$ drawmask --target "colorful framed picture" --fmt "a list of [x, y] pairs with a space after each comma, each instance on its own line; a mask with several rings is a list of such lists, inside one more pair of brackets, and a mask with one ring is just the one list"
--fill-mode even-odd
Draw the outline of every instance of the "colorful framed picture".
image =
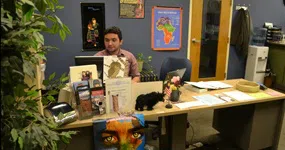
[[145, 126], [144, 117], [142, 114], [136, 114], [132, 116], [120, 117], [111, 119], [103, 120], [96, 120], [93, 122], [94, 142], [94, 149], [97, 150], [108, 150], [115, 149], [136, 150], [144, 150], [145, 143], [145, 139], [144, 126]]
[[120, 4], [119, 17], [122, 18], [141, 19], [144, 18], [145, 13], [144, 8], [144, 0], [120, 0]]
[[103, 35], [105, 28], [105, 4], [103, 3], [81, 3], [81, 9], [82, 29], [82, 41], [83, 47], [82, 51], [99, 51], [103, 49], [104, 49], [104, 39]]
[[154, 6], [152, 9], [152, 22], [151, 27], [152, 25], [151, 37], [151, 41], [152, 49], [155, 50], [179, 50], [181, 49], [182, 37], [182, 15], [183, 9], [179, 7], [177, 8], [166, 7], [162, 7]]

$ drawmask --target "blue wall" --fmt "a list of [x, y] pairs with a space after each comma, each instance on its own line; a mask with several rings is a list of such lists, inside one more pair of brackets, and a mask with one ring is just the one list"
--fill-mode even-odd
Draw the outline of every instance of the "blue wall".
[[[124, 43], [122, 48], [127, 49], [136, 55], [137, 53], [142, 52], [146, 55], [152, 55], [154, 59], [152, 63], [158, 73], [162, 62], [163, 58], [170, 56], [182, 57], [186, 57], [187, 53], [188, 27], [188, 22], [189, 0], [145, 0], [145, 19], [119, 19], [118, 15], [119, 9], [119, 0], [85, 0], [84, 2], [105, 2], [106, 22], [106, 27], [115, 25], [120, 27], [123, 32]], [[61, 2], [65, 7], [63, 11], [58, 11], [58, 15], [64, 23], [68, 25], [73, 35], [67, 37], [66, 41], [63, 44], [58, 36], [45, 35], [45, 45], [52, 45], [58, 47], [59, 51], [50, 52], [47, 56], [48, 61], [47, 66], [46, 75], [56, 72], [58, 75], [69, 71], [69, 66], [74, 65], [74, 56], [79, 55], [92, 55], [96, 52], [81, 52], [82, 47], [81, 32], [81, 21], [80, 2], [75, 0], [61, 1]], [[183, 7], [183, 26], [182, 49], [179, 51], [166, 52], [154, 51], [151, 48], [151, 40], [150, 42], [151, 34], [151, 7], [157, 5]], [[236, 13], [235, 6], [239, 4], [243, 5], [244, 4], [248, 6], [250, 4], [249, 10], [252, 18], [253, 26], [260, 27], [262, 26], [264, 22], [270, 22], [283, 27], [283, 31], [285, 31], [285, 7], [283, 4], [283, 0], [234, 0], [233, 17]], [[242, 78], [244, 77], [246, 61], [243, 57], [236, 53], [235, 48], [231, 46], [230, 50], [228, 66], [228, 79], [238, 78]]]
[[[262, 27], [265, 21], [266, 22], [270, 22], [274, 24], [275, 25], [282, 26], [283, 31], [285, 31], [285, 7], [283, 3], [283, 0], [234, 0], [233, 15], [233, 19], [236, 12], [235, 7], [237, 5], [241, 5], [245, 4], [245, 6], [249, 6], [248, 9], [250, 13], [252, 21], [253, 27]], [[246, 63], [246, 59], [236, 52], [234, 47], [232, 45], [230, 48], [228, 67], [227, 78], [229, 79], [240, 78], [244, 78], [245, 72]]]
[[[47, 67], [46, 74], [47, 76], [54, 72], [55, 72], [59, 75], [65, 72], [69, 73], [69, 66], [74, 66], [74, 56], [79, 55], [93, 55], [97, 52], [81, 52], [82, 46], [81, 11], [80, 6], [80, 2], [105, 3], [105, 12], [106, 28], [112, 26], [119, 26], [122, 30], [124, 42], [121, 48], [131, 51], [135, 55], [141, 52], [147, 56], [151, 55], [153, 58], [152, 65], [156, 68], [156, 72], [159, 73], [163, 58], [170, 56], [181, 57], [186, 57], [187, 53], [188, 34], [189, 0], [145, 0], [145, 19], [119, 19], [119, 0], [87, 0], [83, 1], [71, 0], [59, 1], [66, 7], [62, 10], [57, 12], [57, 14], [66, 25], [71, 29], [72, 35], [67, 37], [67, 39], [63, 43], [58, 36], [45, 35], [45, 45], [52, 45], [58, 47], [60, 51], [53, 51], [47, 54]], [[159, 51], [153, 51], [151, 48], [151, 14], [152, 6], [162, 6], [183, 7], [182, 48], [178, 51], [165, 52]]]

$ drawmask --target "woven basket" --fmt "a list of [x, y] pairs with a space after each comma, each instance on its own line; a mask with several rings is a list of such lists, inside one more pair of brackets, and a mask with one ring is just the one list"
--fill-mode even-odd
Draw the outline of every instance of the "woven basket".
[[248, 92], [252, 93], [259, 92], [260, 88], [260, 87], [257, 83], [249, 81], [239, 81], [236, 85], [236, 89], [244, 92]]

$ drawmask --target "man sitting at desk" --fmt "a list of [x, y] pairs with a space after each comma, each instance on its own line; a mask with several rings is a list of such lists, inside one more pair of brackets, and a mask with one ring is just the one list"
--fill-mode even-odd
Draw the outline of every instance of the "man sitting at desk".
[[105, 48], [107, 49], [98, 52], [98, 53], [95, 54], [95, 56], [109, 56], [114, 55], [120, 57], [126, 57], [128, 64], [128, 66], [129, 70], [128, 75], [132, 77], [132, 81], [136, 82], [140, 82], [140, 74], [138, 70], [138, 66], [137, 61], [133, 54], [132, 53], [122, 49], [120, 47], [122, 44], [123, 43], [121, 30], [117, 27], [114, 26], [109, 28], [104, 31], [104, 40]]

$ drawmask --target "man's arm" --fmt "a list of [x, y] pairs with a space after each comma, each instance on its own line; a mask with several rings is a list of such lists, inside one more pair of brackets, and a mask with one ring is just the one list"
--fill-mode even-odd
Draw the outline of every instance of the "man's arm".
[[136, 58], [132, 55], [131, 58], [131, 65], [129, 69], [130, 69], [129, 72], [132, 77], [133, 77], [132, 80], [132, 81], [136, 82], [140, 82], [140, 72], [138, 70], [138, 66]]

